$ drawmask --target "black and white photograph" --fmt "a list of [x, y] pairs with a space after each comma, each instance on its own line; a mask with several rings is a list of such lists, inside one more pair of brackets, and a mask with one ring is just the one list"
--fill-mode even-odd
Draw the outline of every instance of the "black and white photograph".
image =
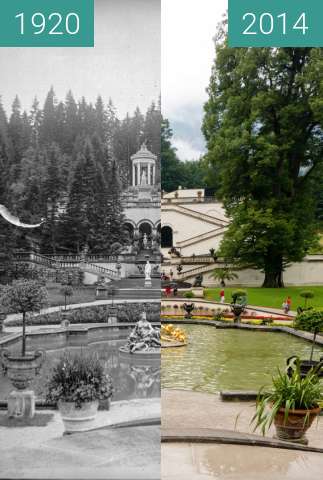
[[161, 33], [159, 0], [95, 0], [95, 46], [91, 48], [0, 48], [0, 55], [0, 308], [0, 478], [160, 478], [160, 166], [161, 103], [160, 98], [160, 53]]

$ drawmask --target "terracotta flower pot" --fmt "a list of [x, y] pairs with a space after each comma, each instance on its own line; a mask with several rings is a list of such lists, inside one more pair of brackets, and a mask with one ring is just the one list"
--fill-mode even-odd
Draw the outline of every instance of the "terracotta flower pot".
[[19, 390], [23, 390], [28, 388], [38, 373], [45, 358], [45, 352], [41, 350], [23, 356], [11, 354], [7, 349], [1, 352], [1, 359], [4, 370], [14, 387]]
[[277, 413], [275, 417], [274, 423], [276, 428], [277, 438], [294, 442], [307, 444], [308, 442], [305, 436], [306, 433], [312, 424], [314, 420], [319, 414], [321, 409], [318, 407], [310, 410], [290, 410], [286, 422], [284, 417], [285, 413], [285, 409], [281, 408]]
[[98, 409], [99, 404], [98, 400], [86, 402], [82, 403], [80, 408], [76, 408], [75, 402], [66, 402], [60, 400], [58, 403], [58, 408], [60, 412], [64, 425], [65, 429], [65, 433], [73, 433], [87, 431], [94, 427], [94, 424]]

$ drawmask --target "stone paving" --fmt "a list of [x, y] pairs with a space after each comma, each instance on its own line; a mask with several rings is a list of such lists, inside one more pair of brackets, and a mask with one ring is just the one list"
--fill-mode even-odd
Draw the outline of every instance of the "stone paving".
[[[172, 390], [164, 389], [162, 393], [162, 436], [171, 430], [180, 433], [190, 428], [200, 440], [162, 443], [162, 480], [169, 480], [181, 479], [200, 480], [214, 479], [219, 480], [322, 480], [323, 460], [323, 454], [308, 452], [256, 446], [236, 445], [229, 444], [225, 445], [210, 442], [202, 443], [201, 437], [211, 436], [210, 431], [214, 432], [224, 430], [229, 440], [230, 434], [239, 438], [240, 432], [245, 433], [247, 438], [253, 431], [250, 422], [255, 410], [254, 402], [222, 402], [219, 395], [215, 395], [181, 390]], [[313, 424], [308, 433], [309, 445], [314, 447], [323, 448], [323, 417], [319, 417], [318, 422]], [[274, 432], [272, 428], [267, 436], [271, 438]]]
[[[0, 427], [0, 478], [126, 478], [151, 479], [160, 477], [160, 428], [158, 424], [160, 416], [160, 400], [158, 398], [136, 400], [128, 402], [112, 402], [111, 410], [98, 412], [95, 430], [86, 433], [63, 436], [63, 424], [58, 411], [46, 411], [46, 414], [51, 413], [53, 417], [46, 427]], [[2, 411], [0, 415], [6, 415]]]

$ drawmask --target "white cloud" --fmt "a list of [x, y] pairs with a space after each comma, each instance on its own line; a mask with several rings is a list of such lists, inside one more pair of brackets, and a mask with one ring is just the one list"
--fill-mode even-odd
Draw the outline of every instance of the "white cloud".
[[189, 104], [203, 103], [207, 98], [205, 90], [207, 88], [211, 72], [211, 68], [215, 53], [213, 38], [216, 32], [216, 28], [227, 8], [227, 0], [203, 0], [199, 2], [195, 0], [162, 0], [162, 92], [163, 110], [166, 117], [175, 117], [179, 108], [184, 104]]
[[177, 150], [177, 155], [180, 160], [197, 160], [205, 153], [201, 150], [197, 149], [186, 140], [182, 138], [174, 137], [173, 141], [173, 145]]
[[[221, 21], [223, 15], [227, 9], [227, 0], [168, 0], [162, 0], [162, 72], [161, 76], [162, 84], [162, 106], [164, 116], [172, 122], [184, 122], [196, 125], [195, 140], [190, 136], [183, 138], [182, 131], [180, 139], [176, 140], [180, 157], [185, 150], [189, 155], [190, 145], [202, 142], [202, 135], [200, 129], [203, 105], [207, 99], [206, 89], [208, 85], [215, 54], [215, 48], [213, 38], [216, 33], [217, 24]], [[191, 116], [195, 114], [194, 119], [186, 115], [189, 111]], [[193, 147], [190, 157], [195, 152]], [[176, 137], [176, 126], [173, 131]]]

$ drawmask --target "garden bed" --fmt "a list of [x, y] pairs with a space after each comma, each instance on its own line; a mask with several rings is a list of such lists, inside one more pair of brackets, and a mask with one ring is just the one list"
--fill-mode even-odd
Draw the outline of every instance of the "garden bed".
[[[31, 316], [29, 316], [27, 324], [30, 325], [57, 325], [61, 323], [63, 319], [68, 319], [69, 322], [73, 324], [88, 323], [106, 323], [110, 313], [117, 316], [119, 322], [134, 322], [138, 320], [140, 312], [146, 311], [147, 315], [147, 319], [151, 322], [160, 322], [160, 308], [159, 304], [144, 303], [140, 304], [134, 303], [128, 303], [125, 305], [116, 304], [113, 308], [111, 305], [98, 305], [76, 308], [63, 312], [59, 311]], [[10, 320], [10, 326], [20, 326], [22, 323], [22, 319]], [[116, 314], [114, 309], [118, 309]]]

